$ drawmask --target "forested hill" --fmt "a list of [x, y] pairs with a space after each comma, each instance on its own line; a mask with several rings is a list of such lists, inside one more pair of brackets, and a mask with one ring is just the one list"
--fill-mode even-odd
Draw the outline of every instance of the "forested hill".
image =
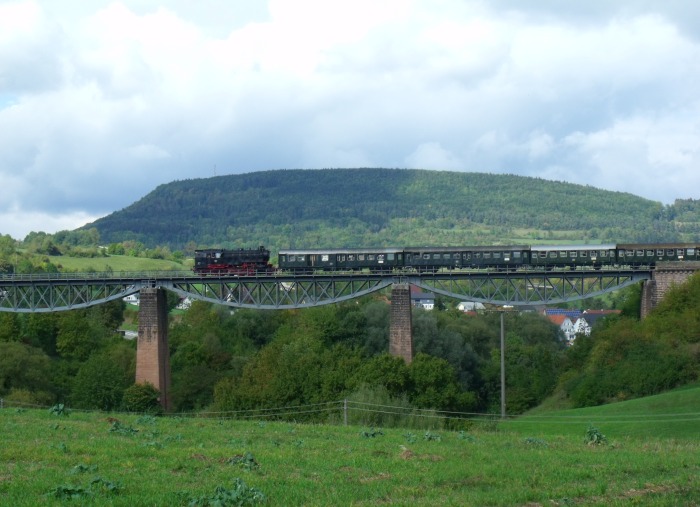
[[[102, 244], [137, 239], [148, 246], [165, 245], [177, 250], [191, 245], [234, 247], [264, 245], [272, 248], [298, 247], [485, 244], [498, 242], [585, 241], [664, 241], [698, 238], [700, 209], [697, 201], [682, 201], [683, 210], [625, 193], [606, 191], [591, 187], [512, 175], [391, 169], [328, 169], [324, 170], [278, 170], [172, 182], [160, 186], [134, 204], [86, 226], [98, 228]], [[673, 220], [680, 211], [684, 214], [683, 224]]]

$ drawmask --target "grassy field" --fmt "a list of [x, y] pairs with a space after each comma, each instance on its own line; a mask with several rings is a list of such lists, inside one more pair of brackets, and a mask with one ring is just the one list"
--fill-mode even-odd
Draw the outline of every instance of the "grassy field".
[[[698, 389], [672, 393], [667, 403], [652, 399], [646, 406], [658, 410], [640, 432], [633, 403], [620, 403], [615, 410], [604, 407], [580, 415], [566, 410], [567, 417], [582, 417], [563, 426], [558, 417], [531, 416], [498, 426], [477, 426], [467, 432], [433, 431], [297, 424], [288, 422], [262, 422], [73, 412], [68, 416], [46, 410], [0, 409], [0, 505], [214, 505], [254, 505], [256, 497], [262, 505], [400, 505], [423, 506], [446, 505], [657, 505], [661, 506], [700, 505], [700, 442], [689, 426], [675, 426], [677, 435], [657, 436], [654, 421], [663, 413], [687, 413], [692, 407], [679, 408], [672, 404], [698, 397]], [[587, 444], [586, 433], [590, 423], [595, 423], [608, 440], [598, 445]], [[627, 426], [603, 419], [609, 415], [625, 421]]]
[[116, 272], [123, 271], [148, 271], [171, 270], [191, 270], [191, 262], [187, 265], [165, 260], [126, 256], [112, 255], [113, 256], [88, 258], [61, 256], [48, 256], [49, 260], [56, 266], [62, 266], [62, 269], [78, 272], [103, 271], [111, 270]]
[[579, 428], [583, 425], [591, 424], [605, 429], [604, 433], [614, 439], [633, 437], [642, 438], [651, 438], [700, 439], [700, 386], [693, 385], [658, 395], [595, 407], [571, 410], [556, 410], [536, 409], [524, 416], [502, 424], [502, 429], [524, 432], [543, 436], [552, 435], [565, 435], [572, 436], [580, 433]]

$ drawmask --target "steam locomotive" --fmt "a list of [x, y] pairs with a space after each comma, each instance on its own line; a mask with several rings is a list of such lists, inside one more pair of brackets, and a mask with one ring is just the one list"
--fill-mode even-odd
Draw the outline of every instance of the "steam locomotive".
[[258, 249], [236, 249], [232, 250], [214, 249], [195, 250], [195, 254], [193, 272], [203, 274], [219, 274], [250, 275], [273, 272], [276, 269], [269, 263], [270, 255], [270, 251], [261, 245]]
[[652, 267], [658, 262], [683, 261], [700, 261], [700, 244], [690, 243], [675, 243], [671, 244], [611, 244], [589, 245], [531, 245], [440, 247], [370, 248], [336, 249], [287, 249], [278, 251], [278, 268], [270, 264], [270, 251], [261, 246], [257, 249], [246, 249], [229, 250], [218, 249], [196, 250], [194, 272], [202, 274], [224, 274], [247, 275], [272, 273], [276, 271], [299, 273], [311, 273], [317, 271], [354, 271], [367, 270], [378, 273], [405, 270], [421, 272], [433, 272], [442, 269], [491, 269], [504, 271], [522, 269], [600, 269], [607, 266], [614, 266], [634, 268]]

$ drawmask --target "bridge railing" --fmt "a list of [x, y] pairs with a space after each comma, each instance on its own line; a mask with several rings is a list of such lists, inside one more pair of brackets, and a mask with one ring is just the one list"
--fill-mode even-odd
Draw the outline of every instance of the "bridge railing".
[[141, 271], [117, 272], [107, 271], [105, 272], [71, 272], [49, 273], [9, 274], [0, 274], [0, 281], [16, 282], [19, 281], [34, 281], [87, 280], [99, 280], [112, 279], [116, 280], [125, 279], [151, 279], [181, 277], [191, 277], [198, 276], [191, 271]]

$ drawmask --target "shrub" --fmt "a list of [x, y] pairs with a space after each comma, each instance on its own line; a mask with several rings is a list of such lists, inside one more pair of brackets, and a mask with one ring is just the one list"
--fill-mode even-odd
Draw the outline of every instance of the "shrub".
[[122, 401], [123, 408], [128, 411], [142, 413], [160, 413], [162, 410], [159, 399], [161, 394], [151, 383], [136, 383], [125, 390]]

